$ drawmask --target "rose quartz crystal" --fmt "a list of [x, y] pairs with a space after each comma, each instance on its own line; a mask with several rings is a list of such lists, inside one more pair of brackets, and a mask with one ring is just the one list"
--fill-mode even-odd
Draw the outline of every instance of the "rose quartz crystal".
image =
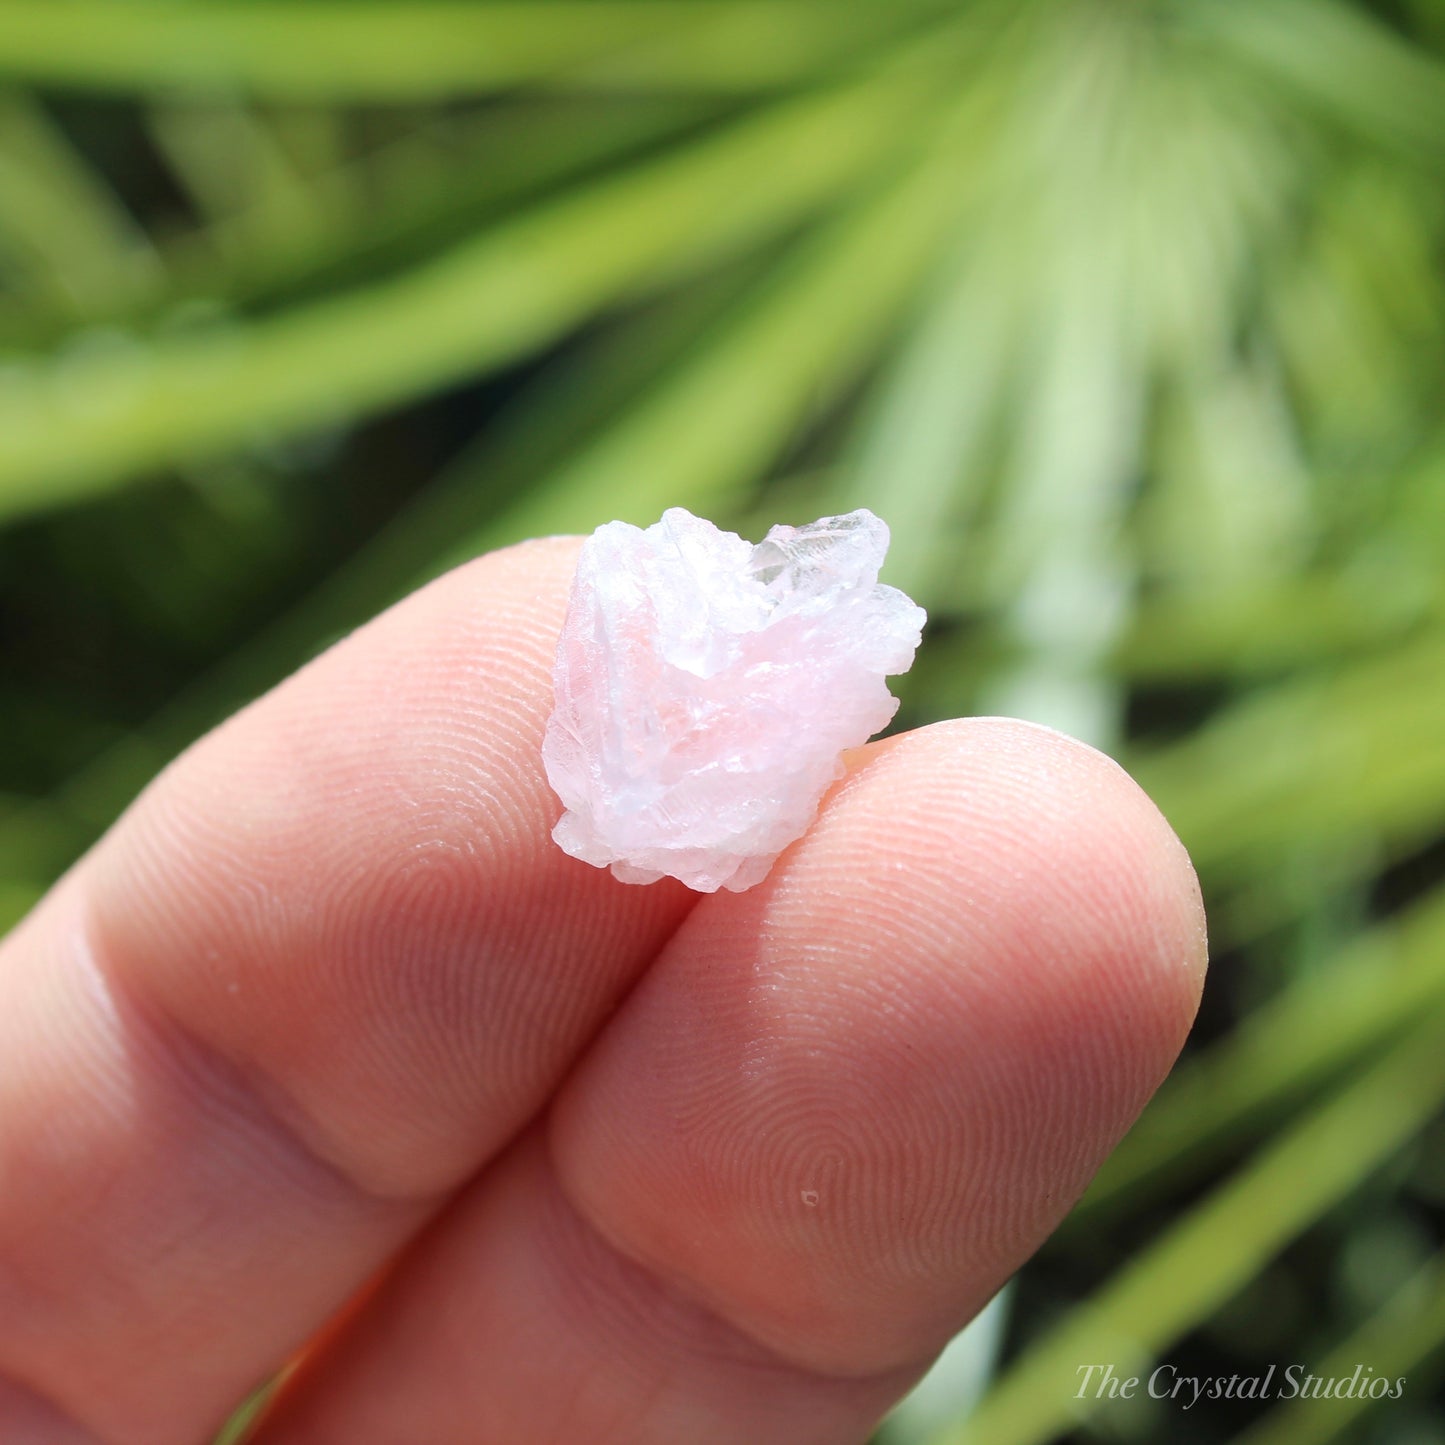
[[678, 507], [646, 530], [618, 521], [601, 526], [583, 545], [555, 662], [555, 709], [547, 724], [542, 752], [550, 784], [566, 808], [552, 835], [565, 852], [637, 884], [672, 875], [699, 892], [745, 889], [763, 879], [778, 854], [811, 825], [826, 787], [843, 773], [841, 754], [886, 726], [898, 706], [883, 678], [910, 668], [926, 614], [898, 590], [876, 582], [890, 537], [885, 523], [865, 509], [800, 527], [776, 526], [755, 546]]

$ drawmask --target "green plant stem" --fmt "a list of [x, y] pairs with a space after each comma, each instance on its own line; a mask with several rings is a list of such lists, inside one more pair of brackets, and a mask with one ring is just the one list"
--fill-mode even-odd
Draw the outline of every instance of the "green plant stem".
[[1445, 890], [1438, 890], [1390, 925], [1372, 930], [1346, 946], [1332, 963], [1300, 979], [1246, 1019], [1220, 1043], [1180, 1065], [1102, 1170], [1066, 1225], [1070, 1231], [1091, 1226], [1097, 1214], [1139, 1204], [1141, 1196], [1205, 1164], [1255, 1124], [1302, 1098], [1312, 1089], [1408, 1027], [1413, 1020], [1445, 998]]
[[1429, 1121], [1445, 1098], [1445, 1015], [1436, 1012], [1381, 1060], [1279, 1138], [1139, 1254], [1096, 1294], [1023, 1353], [967, 1422], [934, 1436], [929, 1445], [1041, 1445], [1091, 1413], [1100, 1402], [1079, 1396], [1081, 1365], [1109, 1361], [1124, 1376], [1140, 1372], [1167, 1347], [1211, 1315], [1287, 1243], [1339, 1201]]
[[750, 266], [729, 270], [645, 308], [561, 358], [516, 397], [470, 446], [378, 533], [303, 598], [175, 695], [138, 730], [108, 745], [49, 795], [38, 799], [7, 798], [0, 806], [0, 875], [35, 897], [99, 835], [164, 763], [230, 712], [269, 688], [332, 642], [397, 600], [436, 571], [436, 561], [460, 536], [474, 534], [512, 498], [589, 444], [632, 407], [657, 375], [682, 362], [724, 310], [737, 303], [741, 287], [755, 272]]
[[97, 494], [144, 470], [221, 450], [255, 437], [325, 424], [403, 400], [528, 353], [608, 304], [646, 293], [776, 233], [849, 189], [882, 161], [929, 104], [942, 57], [935, 49], [920, 66], [902, 63], [860, 85], [778, 107], [623, 175], [543, 205], [389, 282], [259, 322], [23, 371], [0, 394], [0, 515], [13, 516]]
[[541, 82], [626, 86], [753, 88], [818, 75], [848, 52], [896, 30], [918, 4], [842, 6], [818, 0], [681, 0], [665, 4], [618, 0], [483, 0], [413, 0], [409, 3], [358, 3], [354, 0], [311, 0], [307, 3], [159, 0], [0, 0], [0, 72], [41, 84], [109, 90], [239, 91], [275, 99], [333, 102], [431, 100]]
[[[1445, 1261], [1438, 1255], [1377, 1313], [1310, 1369], [1309, 1373], [1325, 1380], [1349, 1380], [1359, 1364], [1374, 1371], [1364, 1379], [1402, 1380], [1405, 1397], [1418, 1397], [1424, 1390], [1414, 1372], [1445, 1347]], [[1371, 1399], [1367, 1392], [1326, 1398], [1297, 1396], [1280, 1404], [1256, 1424], [1234, 1439], [1231, 1445], [1326, 1445], [1342, 1436], [1369, 1410], [1399, 1408], [1393, 1398]]]
[[321, 206], [338, 220], [333, 228], [276, 234], [254, 205], [170, 241], [163, 253], [173, 272], [172, 291], [181, 296], [222, 297], [233, 307], [271, 307], [328, 289], [358, 284], [414, 263], [418, 256], [443, 250], [547, 191], [622, 164], [652, 147], [676, 141], [706, 118], [717, 119], [717, 106], [684, 98], [655, 97], [625, 103], [616, 98], [599, 101], [579, 97], [543, 101], [535, 98], [496, 106], [444, 128], [425, 126], [307, 178]]
[[0, 94], [0, 248], [14, 256], [33, 285], [70, 321], [106, 311], [117, 296], [133, 303], [157, 293], [163, 274], [150, 243], [115, 195], [35, 102], [21, 93]]
[[674, 501], [703, 510], [735, 507], [751, 483], [808, 416], [846, 383], [889, 325], [943, 243], [963, 189], [956, 146], [937, 145], [928, 156], [800, 247], [689, 361], [668, 376], [648, 399], [587, 451], [530, 490], [514, 508], [440, 560], [439, 567], [495, 546], [559, 530], [586, 531], [613, 518], [649, 523]]
[[1291, 848], [1369, 833], [1397, 852], [1432, 835], [1445, 801], [1445, 753], [1439, 746], [1440, 718], [1445, 715], [1445, 636], [1438, 627], [1393, 650], [1329, 672], [1320, 671], [1251, 694], [1181, 742], [1134, 758], [1130, 769], [1168, 815], [1201, 870], [1219, 883], [1237, 883], [1268, 867]]
[[1422, 48], [1408, 45], [1361, 7], [1330, 0], [1256, 0], [1244, 6], [1226, 0], [1192, 0], [1175, 8], [1176, 17], [1200, 36], [1260, 73], [1272, 87], [1283, 87], [1318, 110], [1319, 114], [1373, 140], [1435, 162], [1445, 159], [1445, 68]]
[[[847, 382], [948, 234], [947, 219], [958, 203], [958, 137], [951, 131], [878, 191], [784, 256], [748, 294], [734, 300], [688, 351], [661, 345], [665, 374], [628, 407], [614, 385], [632, 364], [608, 347], [601, 365], [569, 389], [590, 419], [619, 406], [617, 420], [537, 476], [536, 455], [547, 456], [550, 438], [575, 429], [550, 401], [446, 478], [329, 584], [169, 707], [145, 731], [103, 754], [54, 798], [0, 820], [0, 872], [20, 868], [22, 853], [48, 859], [53, 870], [98, 832], [162, 762], [218, 718], [301, 662], [309, 651], [450, 564], [492, 547], [549, 531], [586, 530], [617, 515], [650, 521], [671, 502], [706, 509], [734, 501], [814, 406]], [[517, 502], [486, 523], [468, 522], [506, 487], [521, 493]]]

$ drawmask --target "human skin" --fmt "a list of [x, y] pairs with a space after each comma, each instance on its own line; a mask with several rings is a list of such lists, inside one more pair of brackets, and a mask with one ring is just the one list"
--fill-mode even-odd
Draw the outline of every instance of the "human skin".
[[857, 1441], [1056, 1225], [1168, 1070], [1193, 1019], [1205, 965], [1204, 915], [1187, 855], [1153, 805], [1113, 762], [1058, 733], [1004, 719], [945, 722], [860, 748], [811, 829], [752, 891], [698, 896], [669, 881], [637, 888], [560, 853], [548, 836], [559, 811], [539, 761], [552, 658], [578, 541], [551, 538], [480, 558], [413, 595], [230, 720], [178, 759], [0, 947], [0, 1439], [8, 1445], [201, 1445], [249, 1388], [300, 1357], [256, 1437], [267, 1445], [551, 1445], [814, 1445]]

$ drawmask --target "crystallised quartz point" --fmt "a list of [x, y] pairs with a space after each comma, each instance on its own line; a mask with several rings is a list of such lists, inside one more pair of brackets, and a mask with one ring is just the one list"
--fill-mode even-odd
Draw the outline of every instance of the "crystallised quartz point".
[[701, 892], [747, 889], [762, 880], [780, 852], [808, 828], [829, 785], [843, 774], [842, 754], [884, 728], [898, 708], [884, 677], [909, 670], [926, 614], [902, 592], [876, 580], [890, 540], [886, 523], [865, 509], [798, 527], [774, 526], [756, 546], [676, 507], [645, 530], [617, 520], [599, 527], [581, 548], [554, 669], [555, 706], [544, 731], [543, 758], [549, 783], [566, 808], [552, 835], [565, 852], [635, 884], [670, 876]]

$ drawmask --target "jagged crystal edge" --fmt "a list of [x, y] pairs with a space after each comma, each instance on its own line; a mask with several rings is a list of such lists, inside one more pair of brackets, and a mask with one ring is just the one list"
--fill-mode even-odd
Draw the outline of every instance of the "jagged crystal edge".
[[886, 726], [898, 706], [883, 680], [910, 668], [926, 616], [905, 594], [876, 580], [890, 540], [886, 523], [863, 509], [796, 528], [777, 525], [755, 546], [678, 507], [646, 530], [617, 521], [599, 527], [582, 547], [554, 667], [555, 704], [543, 740], [547, 779], [566, 809], [552, 834], [564, 851], [632, 883], [673, 876], [697, 891], [743, 890], [762, 880], [778, 855], [811, 825], [827, 787], [843, 773], [842, 754]]

